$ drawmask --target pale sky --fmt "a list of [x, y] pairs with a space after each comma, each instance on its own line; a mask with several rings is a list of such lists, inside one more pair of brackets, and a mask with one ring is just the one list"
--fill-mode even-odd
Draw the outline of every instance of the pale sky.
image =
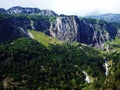
[[99, 14], [106, 13], [119, 13], [120, 15], [120, 0], [0, 0], [1, 1], [0, 4], [0, 8], [4, 8], [7, 9], [14, 6], [30, 7], [35, 7], [41, 9], [50, 9], [54, 11], [59, 14], [75, 15], [83, 16], [86, 15], [92, 14], [96, 14], [101, 13]]

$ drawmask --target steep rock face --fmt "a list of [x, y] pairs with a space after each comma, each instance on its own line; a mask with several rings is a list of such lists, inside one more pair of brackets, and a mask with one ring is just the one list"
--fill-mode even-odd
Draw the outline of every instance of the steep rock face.
[[77, 19], [78, 20], [77, 18], [72, 16], [73, 17], [68, 16], [64, 16], [62, 17], [57, 17], [55, 23], [52, 23], [50, 29], [50, 35], [59, 39], [60, 40], [67, 41], [68, 42], [79, 41], [77, 40], [78, 38], [78, 28], [79, 30], [78, 25]]
[[108, 40], [110, 40], [114, 39], [117, 35], [117, 33], [118, 29], [110, 24], [106, 23], [108, 22], [100, 21], [86, 19], [82, 19], [84, 20], [80, 20], [80, 25], [79, 23], [80, 29], [79, 28], [80, 34], [80, 42], [92, 45], [93, 46], [98, 47], [102, 45], [102, 44]]
[[79, 19], [78, 17], [74, 16], [60, 16], [59, 18], [58, 16], [55, 22], [51, 24], [50, 31], [50, 35], [59, 39], [60, 40], [70, 42], [76, 41], [79, 42], [91, 45], [92, 46], [98, 47], [102, 45], [105, 41], [114, 39], [118, 34], [118, 29], [110, 24], [109, 24], [106, 22], [92, 20], [86, 19]]

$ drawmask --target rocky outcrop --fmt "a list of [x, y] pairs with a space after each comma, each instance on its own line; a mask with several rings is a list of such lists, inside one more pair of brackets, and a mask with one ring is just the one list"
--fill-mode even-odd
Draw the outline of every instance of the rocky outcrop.
[[7, 10], [7, 13], [10, 14], [37, 14], [47, 16], [58, 16], [56, 13], [50, 10], [41, 10], [37, 8], [26, 8], [18, 6], [14, 7], [13, 7]]
[[79, 19], [78, 17], [74, 16], [61, 16], [57, 17], [55, 22], [51, 24], [50, 31], [50, 35], [57, 38], [58, 39], [64, 41], [71, 42], [75, 41], [91, 45], [92, 46], [100, 48], [102, 44], [108, 40], [112, 40], [113, 39], [118, 35], [117, 30], [118, 32], [118, 29], [112, 25], [110, 25], [110, 24], [106, 22], [89, 19]]
[[65, 16], [61, 17], [62, 16], [58, 17], [57, 17], [55, 22], [51, 24], [50, 31], [50, 35], [54, 37], [55, 37], [60, 40], [69, 42], [78, 41], [79, 37], [78, 39], [79, 35], [78, 37], [79, 25], [79, 19], [73, 16]]
[[116, 39], [114, 38], [118, 35], [117, 33], [118, 29], [112, 25], [106, 22], [102, 21], [87, 19], [84, 19], [80, 20], [80, 25], [79, 23], [80, 29], [79, 28], [80, 34], [80, 42], [87, 44], [89, 44], [93, 46], [98, 47], [104, 44], [104, 42], [106, 42], [108, 40]]

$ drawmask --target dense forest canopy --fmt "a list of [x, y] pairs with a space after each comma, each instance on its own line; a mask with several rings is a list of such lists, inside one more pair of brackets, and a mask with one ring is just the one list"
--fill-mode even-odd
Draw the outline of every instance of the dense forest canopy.
[[[106, 88], [108, 89], [115, 88], [116, 90], [120, 88], [119, 86], [120, 82], [119, 78], [120, 74], [119, 70], [120, 65], [119, 60], [120, 52], [115, 52], [107, 56], [108, 60], [112, 60], [114, 67], [111, 68], [111, 72], [115, 72], [112, 75], [112, 73], [108, 76], [106, 78], [105, 73], [104, 62], [103, 57], [99, 51], [83, 45], [76, 43], [78, 44], [71, 44], [53, 45], [49, 45], [49, 48], [47, 48], [43, 45], [34, 40], [27, 38], [21, 38], [13, 41], [13, 42], [2, 44], [0, 46], [0, 89], [10, 89], [8, 90], [14, 89], [18, 89], [23, 90], [23, 89], [27, 90], [31, 89], [34, 90], [39, 89], [37, 90], [52, 89], [81, 89], [85, 89], [89, 88], [94, 89], [99, 88]], [[92, 81], [89, 85], [85, 80], [85, 76], [83, 73], [84, 70], [90, 76]]]

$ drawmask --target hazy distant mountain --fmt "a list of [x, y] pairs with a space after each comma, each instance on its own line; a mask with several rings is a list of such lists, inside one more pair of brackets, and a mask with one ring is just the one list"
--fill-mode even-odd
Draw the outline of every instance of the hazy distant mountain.
[[51, 10], [41, 10], [37, 8], [26, 8], [18, 6], [14, 7], [13, 7], [7, 10], [8, 14], [38, 14], [48, 16], [57, 16], [57, 14]]
[[37, 14], [47, 16], [58, 16], [54, 11], [50, 10], [41, 10], [38, 8], [31, 8], [25, 7], [27, 8], [24, 7], [17, 6], [10, 8], [7, 10], [6, 10], [2, 8], [0, 8], [0, 12], [2, 13], [5, 12], [3, 13], [14, 14]]
[[109, 22], [116, 22], [120, 23], [120, 14], [119, 14], [107, 13], [109, 14], [97, 15], [93, 15], [86, 17], [89, 18], [101, 20], [103, 20]]
[[36, 14], [40, 13], [41, 10], [37, 8], [25, 8], [18, 6], [14, 7], [13, 7], [7, 10], [8, 13], [11, 14]]

